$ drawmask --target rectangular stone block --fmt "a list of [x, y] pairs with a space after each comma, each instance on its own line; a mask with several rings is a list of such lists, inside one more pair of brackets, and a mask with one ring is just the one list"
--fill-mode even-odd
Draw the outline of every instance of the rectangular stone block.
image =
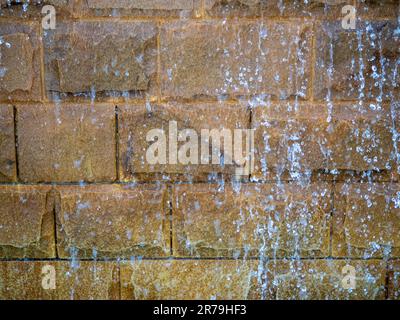
[[392, 107], [388, 105], [365, 104], [361, 107], [357, 104], [335, 104], [329, 107], [322, 104], [301, 103], [299, 104], [290, 102], [260, 106], [253, 108], [252, 121], [255, 132], [255, 169], [254, 178], [259, 179], [279, 179], [288, 177], [296, 179], [303, 175], [307, 176], [314, 172], [324, 171], [336, 174], [342, 171], [351, 171], [358, 172], [371, 170], [380, 172], [387, 171], [393, 174], [397, 173], [397, 158], [398, 140], [395, 136], [397, 115], [392, 112]]
[[205, 10], [208, 16], [215, 17], [259, 17], [261, 14], [261, 4], [259, 0], [248, 0], [250, 1], [242, 0], [229, 0], [225, 1], [221, 0], [204, 0]]
[[317, 25], [316, 44], [316, 56], [314, 94], [317, 99], [328, 101], [339, 99], [347, 100], [352, 99], [364, 100], [368, 99], [389, 100], [398, 99], [399, 91], [399, 76], [396, 70], [396, 63], [400, 55], [400, 43], [396, 21], [387, 21], [373, 22], [369, 21], [357, 22], [357, 30], [347, 30], [341, 27], [341, 21], [337, 22], [325, 22]]
[[232, 96], [259, 94], [269, 95], [283, 99], [293, 96], [304, 98], [308, 96], [310, 69], [312, 28], [310, 24], [305, 23], [275, 22], [265, 21], [261, 22], [237, 21], [228, 24], [223, 22], [210, 21], [204, 22], [190, 22], [179, 21], [163, 24], [161, 32], [161, 85], [163, 97], [180, 98]]
[[329, 184], [319, 183], [304, 187], [294, 184], [247, 184], [243, 184], [236, 189], [229, 186], [223, 187], [208, 184], [182, 185], [174, 187], [174, 191], [172, 204], [173, 208], [173, 251], [175, 256], [216, 257], [260, 257], [329, 256], [330, 228], [330, 216], [332, 207], [331, 188]]
[[150, 300], [160, 299], [171, 300], [212, 300], [219, 299], [226, 300], [251, 299], [257, 296], [257, 283], [254, 275], [256, 268], [256, 263], [251, 261], [217, 260], [166, 260], [162, 261], [152, 260], [142, 260], [130, 264], [128, 263], [120, 265], [121, 275], [121, 299]]
[[31, 20], [38, 22], [41, 28], [41, 21], [44, 16], [41, 12], [42, 8], [46, 5], [51, 5], [55, 7], [56, 11], [56, 20], [61, 19], [72, 17], [73, 13], [73, 6], [76, 0], [0, 0], [1, 9], [0, 12], [0, 17], [4, 17], [11, 18]]
[[[121, 180], [128, 180], [142, 176], [157, 176], [161, 179], [192, 179], [206, 181], [217, 174], [235, 175], [238, 168], [244, 167], [250, 162], [250, 157], [239, 164], [234, 155], [234, 146], [242, 146], [242, 155], [246, 158], [246, 150], [250, 152], [246, 139], [250, 135], [245, 132], [240, 139], [235, 139], [234, 129], [250, 129], [250, 111], [244, 106], [238, 104], [218, 103], [179, 104], [175, 103], [156, 105], [146, 103], [146, 105], [131, 105], [119, 106], [119, 146], [120, 176]], [[221, 147], [218, 153], [224, 156], [224, 161], [213, 162], [212, 155], [217, 146], [216, 140], [202, 135], [202, 130], [217, 130], [218, 141]], [[226, 129], [232, 140], [225, 149], [225, 140], [220, 137], [224, 136], [222, 129]], [[155, 137], [151, 136], [154, 130], [163, 130]], [[176, 140], [176, 149], [173, 153], [174, 146], [169, 145]], [[208, 150], [208, 157], [203, 154], [202, 149]], [[170, 156], [170, 152], [176, 155], [175, 160]], [[175, 129], [177, 133], [176, 137], [171, 136]], [[188, 129], [193, 130], [192, 133], [184, 132]], [[189, 142], [192, 147], [187, 149]]]
[[45, 63], [46, 79], [46, 88], [50, 96], [65, 95], [81, 96], [91, 99], [106, 96], [129, 96], [130, 94], [145, 93], [151, 94], [156, 82], [157, 62], [157, 28], [154, 22], [102, 21], [82, 21], [80, 22], [59, 22], [55, 30], [44, 34]]
[[400, 193], [397, 184], [383, 183], [355, 183], [353, 184], [340, 184], [336, 185], [334, 203], [335, 203], [333, 224], [332, 245], [332, 254], [336, 257], [342, 257], [346, 256], [353, 257], [369, 258], [374, 257], [400, 257], [400, 224], [399, 197]]
[[27, 100], [39, 101], [42, 99], [41, 80], [40, 53], [39, 23], [29, 22], [22, 22], [14, 23], [3, 21], [0, 24], [0, 100], [12, 100], [16, 101]]
[[400, 16], [400, 2], [397, 0], [357, 0], [357, 10], [358, 14], [362, 16], [362, 18], [376, 19], [379, 18], [395, 18]]
[[55, 244], [54, 215], [54, 204], [53, 199], [49, 193], [51, 187], [37, 186], [0, 186], [0, 258], [10, 259], [33, 258], [56, 258]]
[[186, 18], [199, 17], [201, 13], [201, 4], [202, 0], [121, 0], [115, 0], [111, 1], [107, 0], [78, 0], [75, 5], [75, 14], [79, 16], [105, 16], [122, 17], [126, 16], [133, 17], [175, 18]]
[[90, 8], [129, 8], [142, 9], [169, 10], [184, 9], [188, 10], [193, 8], [193, 0], [132, 0], [114, 0], [110, 1], [108, 0], [88, 0], [87, 3]]
[[166, 188], [153, 185], [126, 186], [106, 185], [94, 185], [83, 187], [72, 186], [56, 187], [60, 194], [57, 203], [57, 238], [59, 257], [64, 258], [80, 257], [89, 259], [102, 258], [122, 258], [129, 259], [136, 256], [156, 257], [170, 255], [170, 226], [168, 218], [169, 213]]
[[5, 300], [108, 300], [119, 299], [119, 285], [118, 268], [116, 263], [110, 262], [76, 261], [5, 261], [0, 263], [0, 299]]
[[270, 261], [265, 267], [268, 277], [268, 288], [265, 294], [266, 299], [291, 300], [381, 300], [385, 299], [385, 291], [386, 263], [381, 260], [351, 260], [347, 261], [335, 260], [300, 260], [284, 261]]
[[16, 180], [16, 154], [15, 147], [14, 126], [14, 122], [13, 107], [9, 105], [0, 105], [0, 168], [0, 182], [11, 182]]
[[100, 104], [95, 106], [72, 104], [51, 104], [47, 105], [22, 105], [17, 107], [18, 154], [20, 179], [27, 182], [47, 182], [112, 181], [116, 179], [115, 110], [113, 105]]
[[389, 262], [389, 273], [388, 294], [388, 298], [392, 300], [400, 300], [400, 261], [398, 260], [394, 260]]
[[343, 0], [335, 0], [331, 1], [323, 0], [310, 0], [306, 1], [298, 0], [292, 1], [294, 0], [205, 0], [205, 7], [206, 11], [209, 16], [224, 17], [230, 17], [234, 18], [239, 16], [252, 17], [299, 17], [320, 18], [333, 17], [337, 18], [342, 16], [341, 9], [349, 1]]

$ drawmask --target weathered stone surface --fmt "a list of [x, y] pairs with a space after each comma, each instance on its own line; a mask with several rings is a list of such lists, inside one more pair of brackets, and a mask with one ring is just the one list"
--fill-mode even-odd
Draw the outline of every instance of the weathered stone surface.
[[400, 2], [397, 0], [357, 0], [357, 12], [362, 18], [367, 17], [371, 19], [376, 18], [394, 18], [400, 16]]
[[175, 187], [172, 204], [173, 208], [173, 255], [184, 256], [218, 257], [222, 256], [237, 257], [241, 256], [250, 257], [268, 256], [274, 257], [299, 255], [303, 257], [312, 256], [329, 256], [331, 197], [331, 189], [329, 184], [320, 183], [304, 187], [293, 184], [284, 184], [279, 186], [275, 184], [254, 184], [242, 185], [239, 191], [227, 186], [222, 190], [217, 186], [207, 184], [183, 185]]
[[128, 9], [131, 8], [140, 9], [167, 10], [186, 9], [188, 10], [193, 9], [193, 0], [132, 0], [95, 0], [88, 0], [88, 6], [91, 8], [124, 8]]
[[230, 0], [226, 1], [212, 0], [205, 0], [204, 4], [206, 12], [209, 16], [226, 16], [230, 17], [247, 16], [260, 16], [260, 6], [259, 1], [250, 1], [250, 3], [243, 1], [238, 0], [234, 1]]
[[[112, 262], [94, 262], [74, 261], [70, 262], [52, 261], [11, 261], [7, 262], [0, 262], [0, 299], [15, 300], [41, 300], [45, 299], [64, 300], [94, 300], [115, 299], [119, 299], [119, 285], [118, 268], [116, 264]], [[55, 289], [47, 289], [49, 284], [48, 279], [53, 274], [48, 272], [49, 268], [54, 268], [55, 274]]]
[[33, 187], [23, 186], [0, 186], [0, 214], [1, 218], [0, 225], [0, 258], [54, 258], [56, 253], [55, 250], [53, 203], [51, 196], [48, 193], [51, 188], [37, 186]]
[[71, 104], [53, 105], [26, 105], [17, 107], [17, 120], [20, 180], [31, 182], [66, 182], [89, 181], [113, 181], [116, 177], [115, 158], [115, 109], [113, 105], [100, 104], [95, 107]]
[[32, 5], [50, 4], [56, 6], [60, 6], [65, 5], [69, 2], [73, 2], [75, 0], [0, 0], [0, 5], [8, 6], [9, 3], [11, 7], [12, 6], [15, 5], [28, 4], [28, 8], [30, 3]]
[[173, 260], [169, 261], [143, 260], [131, 264], [127, 263], [120, 266], [121, 276], [121, 299], [136, 299], [140, 300], [149, 299], [186, 300], [202, 299], [206, 300], [211, 299], [250, 299], [256, 296], [257, 292], [257, 288], [254, 273], [256, 266], [256, 262], [246, 261], [222, 260]]
[[366, 258], [371, 257], [393, 256], [400, 257], [400, 230], [399, 189], [396, 184], [382, 183], [361, 183], [359, 184], [337, 184], [335, 191], [335, 204], [333, 225], [332, 246], [332, 256], [341, 257], [345, 256]]
[[57, 190], [61, 193], [57, 205], [57, 239], [59, 256], [63, 258], [74, 257], [92, 258], [101, 257], [120, 257], [128, 259], [132, 256], [143, 256], [152, 257], [169, 255], [170, 249], [169, 221], [167, 219], [168, 210], [167, 203], [167, 196], [165, 187], [149, 186], [126, 187], [107, 185], [96, 185], [88, 187], [58, 187]]
[[199, 17], [201, 13], [201, 6], [202, 0], [133, 0], [115, 0], [111, 1], [107, 0], [77, 0], [75, 4], [75, 15], [80, 16], [93, 16], [122, 17], [126, 16], [133, 17], [153, 17], [158, 19], [161, 18], [184, 18]]
[[362, 100], [376, 98], [378, 101], [382, 99], [390, 99], [397, 96], [399, 92], [399, 76], [395, 69], [396, 62], [400, 55], [399, 37], [397, 23], [388, 21], [380, 22], [359, 22], [355, 31], [351, 32], [342, 28], [341, 22], [327, 22], [319, 24], [317, 28], [316, 43], [317, 53], [315, 70], [314, 93], [317, 99], [323, 100], [346, 99], [357, 99]]
[[348, 104], [335, 104], [329, 107], [322, 104], [296, 103], [281, 103], [257, 107], [253, 108], [253, 126], [255, 130], [255, 178], [280, 177], [286, 172], [290, 172], [291, 178], [297, 178], [300, 173], [307, 173], [320, 170], [330, 170], [334, 172], [338, 170], [366, 171], [367, 170], [396, 171], [396, 152], [398, 144], [393, 134], [395, 127], [391, 107], [372, 104], [367, 104], [363, 106]]
[[[224, 166], [218, 164], [212, 164], [211, 156], [203, 161], [209, 164], [201, 164], [201, 147], [213, 144], [211, 140], [207, 143], [206, 139], [201, 139], [201, 130], [206, 129], [210, 130], [214, 129], [219, 130], [226, 129], [230, 130], [233, 143], [234, 129], [246, 129], [250, 127], [250, 111], [238, 104], [216, 103], [184, 104], [186, 105], [169, 103], [161, 105], [131, 105], [119, 106], [119, 116], [120, 176], [122, 180], [132, 179], [135, 175], [146, 174], [158, 174], [166, 176], [181, 175], [181, 179], [186, 177], [190, 179], [196, 177], [203, 180], [207, 180], [209, 176], [221, 173], [230, 174], [235, 174], [237, 166], [231, 151], [227, 150], [225, 156], [226, 161], [231, 157], [232, 163]], [[198, 153], [198, 164], [182, 164], [178, 157], [175, 165], [170, 159], [168, 142], [173, 140], [169, 138], [169, 125], [171, 121], [176, 121], [178, 132], [187, 129], [192, 129], [197, 133]], [[146, 136], [152, 129], [163, 129], [166, 136], [166, 164], [152, 164], [148, 161], [147, 152], [150, 146], [154, 144], [153, 140], [147, 143]], [[186, 144], [188, 140], [177, 142], [177, 151], [181, 150], [182, 146]], [[246, 149], [245, 136], [242, 137], [243, 157]], [[223, 146], [223, 140], [221, 139], [222, 152], [226, 150]], [[195, 138], [189, 140], [195, 141]]]
[[308, 17], [312, 18], [319, 17], [337, 17], [341, 16], [341, 8], [348, 1], [344, 0], [312, 0], [304, 1], [282, 0], [205, 0], [205, 7], [207, 14], [211, 16], [224, 17], [252, 16], [273, 17]]
[[16, 156], [15, 149], [14, 126], [14, 121], [13, 110], [12, 106], [0, 105], [0, 167], [0, 182], [8, 182], [16, 180]]
[[177, 98], [190, 98], [198, 96], [245, 95], [261, 93], [283, 98], [293, 96], [306, 97], [308, 89], [309, 66], [312, 31], [309, 24], [304, 23], [272, 22], [254, 22], [244, 21], [233, 24], [212, 21], [206, 22], [187, 22], [180, 21], [163, 24], [161, 34], [161, 84], [163, 96]]
[[291, 172], [293, 177], [297, 177], [298, 172], [304, 172], [322, 169], [327, 167], [327, 156], [326, 151], [329, 147], [327, 128], [329, 124], [326, 121], [326, 112], [323, 107], [313, 107], [308, 104], [304, 105], [296, 106], [291, 103], [282, 103], [284, 104], [256, 107], [253, 110], [252, 124], [255, 131], [255, 177], [267, 177], [271, 174], [281, 176], [286, 171]]
[[389, 299], [396, 300], [400, 300], [400, 261], [398, 260], [394, 260], [389, 263], [389, 274], [388, 293]]
[[73, 7], [77, 0], [17, 0], [19, 1], [0, 0], [0, 4], [1, 8], [0, 13], [0, 17], [14, 18], [30, 20], [41, 22], [44, 15], [41, 11], [45, 5], [51, 5], [55, 7], [56, 11], [56, 21], [63, 19], [67, 17], [72, 17], [73, 13]]
[[[266, 265], [268, 283], [265, 295], [267, 299], [292, 300], [302, 300], [309, 299], [316, 300], [347, 299], [354, 300], [377, 299], [375, 300], [385, 299], [385, 286], [386, 266], [385, 262], [378, 260], [370, 260], [366, 261], [358, 260], [343, 261], [335, 260], [295, 260], [291, 261], [272, 261]], [[348, 278], [344, 278], [349, 274], [344, 267], [349, 266], [354, 267], [355, 275], [355, 288], [351, 290], [346, 287]]]
[[373, 104], [366, 103], [363, 107], [356, 105], [338, 105], [334, 108], [332, 113], [335, 125], [333, 130], [330, 134], [330, 145], [332, 145], [332, 154], [328, 169], [351, 170], [357, 171], [374, 170], [380, 170], [397, 171], [397, 151], [399, 146], [398, 139], [395, 134], [399, 117], [395, 112], [396, 106]]
[[109, 93], [115, 92], [120, 94], [134, 91], [149, 92], [155, 79], [156, 73], [156, 47], [157, 29], [155, 24], [151, 22], [89, 22], [59, 23], [55, 31], [46, 33], [44, 39], [45, 51], [46, 87], [48, 91], [61, 93], [82, 94], [93, 97], [97, 93]]
[[0, 100], [30, 100], [37, 101], [41, 100], [41, 86], [40, 63], [40, 45], [38, 35], [39, 31], [37, 25], [33, 23], [16, 23], [0, 22], [0, 92]]
[[[16, 90], [29, 91], [32, 86], [33, 78], [33, 68], [32, 64], [33, 54], [33, 49], [27, 34], [19, 33], [15, 34], [2, 36], [2, 41], [1, 51], [2, 65], [1, 74], [2, 76], [1, 89], [9, 93], [10, 93]], [[20, 48], [20, 54], [16, 55], [15, 48]]]

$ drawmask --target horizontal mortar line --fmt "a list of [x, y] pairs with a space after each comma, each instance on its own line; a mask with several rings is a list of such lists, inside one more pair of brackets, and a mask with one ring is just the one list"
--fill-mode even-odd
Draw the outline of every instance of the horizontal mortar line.
[[[277, 15], [269, 16], [263, 15], [262, 14], [251, 16], [211, 16], [199, 17], [191, 16], [184, 20], [179, 15], [166, 17], [145, 15], [98, 16], [94, 16], [88, 15], [80, 17], [66, 16], [60, 16], [59, 20], [63, 23], [86, 22], [159, 22], [163, 23], [176, 22], [181, 22], [185, 23], [190, 22], [212, 22], [223, 23], [224, 21], [233, 22], [264, 22], [262, 21], [270, 22], [293, 22], [332, 21], [336, 21], [340, 22], [342, 18], [330, 17], [325, 17], [317, 16], [313, 17], [301, 16], [284, 16], [284, 17]], [[32, 18], [1, 16], [0, 21], [13, 22], [19, 22], [22, 20], [36, 22], [39, 24], [39, 21]], [[165, 12], [169, 10], [161, 10], [149, 9], [149, 11], [156, 11]], [[195, 11], [193, 10], [177, 9], [174, 11]], [[388, 21], [396, 18], [386, 18]], [[134, 11], [136, 9], [126, 9]], [[7, 7], [2, 9], [6, 11]], [[383, 20], [385, 19], [381, 18], [379, 19]], [[378, 21], [376, 18], [374, 21]]]
[[[103, 105], [114, 104], [123, 106], [130, 104], [140, 104], [148, 102], [145, 98], [129, 99], [116, 99], [92, 101], [88, 98], [88, 99], [75, 100], [73, 99], [63, 99], [59, 102], [50, 100], [36, 101], [18, 101], [8, 100], [0, 101], [1, 104], [8, 105], [24, 106], [45, 105], [53, 105], [57, 104], [61, 106], [64, 104], [84, 104]], [[173, 99], [163, 98], [159, 101], [150, 101], [151, 104], [169, 104], [167, 103], [183, 104], [218, 103], [223, 104], [245, 104], [247, 101], [262, 95], [262, 93], [245, 96], [241, 96], [237, 98], [219, 99], [217, 97], [208, 99]], [[326, 104], [326, 101], [320, 100], [302, 100], [294, 98], [290, 98], [284, 100], [277, 98], [268, 97], [268, 98], [261, 100], [273, 103], [294, 103], [305, 104], [322, 105]], [[352, 103], [358, 103], [361, 101], [352, 99], [350, 100], [334, 100], [331, 102], [337, 105]], [[385, 100], [381, 102], [381, 105], [385, 106], [389, 106], [396, 101]], [[363, 104], [380, 103], [374, 100], [363, 100]]]
[[166, 257], [149, 257], [143, 258], [135, 257], [131, 259], [118, 259], [114, 258], [110, 259], [104, 258], [91, 259], [87, 258], [78, 258], [74, 259], [70, 258], [47, 258], [13, 259], [0, 259], [0, 262], [72, 262], [78, 261], [89, 262], [108, 262], [113, 263], [117, 262], [122, 263], [135, 263], [143, 261], [235, 261], [239, 262], [254, 261], [266, 262], [273, 261], [371, 261], [375, 260], [382, 261], [400, 261], [400, 258], [392, 257], [388, 258], [380, 257], [363, 258], [351, 257], [298, 257], [300, 258], [292, 257], [279, 257], [281, 258], [265, 257], [261, 258], [257, 257], [239, 258], [237, 259], [229, 257], [177, 257], [170, 256]]
[[[12, 102], [14, 103], [9, 102], [5, 102], [4, 104], [13, 105], [17, 107], [25, 108], [30, 107], [34, 107], [38, 105], [43, 106], [58, 106], [62, 107], [64, 105], [71, 105], [82, 104], [86, 105], [103, 106], [114, 106], [119, 102], [117, 101], [100, 101], [92, 103], [92, 101], [88, 100], [81, 101], [67, 100], [55, 101], [47, 100], [49, 101], [38, 102], [28, 101], [22, 102], [24, 101]], [[145, 102], [145, 100], [136, 101], [132, 100], [132, 103], [136, 102], [137, 103], [141, 102], [139, 103]]]
[[[187, 185], [204, 184], [217, 185], [221, 182], [228, 183], [248, 185], [276, 184], [283, 183], [302, 183], [302, 180], [267, 180], [259, 181], [249, 180], [236, 182], [238, 181], [223, 179], [217, 179], [219, 180], [207, 181], [171, 181], [167, 180], [163, 181], [146, 181], [146, 180], [126, 182], [59, 182], [55, 183], [51, 182], [45, 183], [25, 183], [21, 182], [9, 183], [0, 183], [0, 186], [8, 187], [29, 186], [55, 186], [53, 187], [62, 186], [74, 186], [78, 187], [93, 186], [99, 185], [100, 186], [119, 186], [117, 185], [125, 186], [148, 185]], [[335, 182], [339, 183], [358, 184], [385, 184], [389, 183], [395, 185], [400, 184], [400, 181], [390, 181], [392, 180], [384, 181], [351, 181], [345, 180], [341, 181], [335, 180], [318, 180], [307, 182], [307, 184], [325, 184]]]
[[[246, 16], [242, 15], [236, 16], [210, 16], [198, 17], [192, 16], [182, 21], [185, 22], [221, 22], [225, 21], [232, 22], [263, 22], [261, 21], [283, 22], [342, 22], [342, 16], [327, 16], [316, 14], [313, 16], [295, 16], [264, 15], [261, 8], [260, 14], [251, 16]], [[99, 16], [85, 15], [87, 16], [77, 17], [60, 16], [58, 20], [64, 23], [73, 22], [139, 22], [159, 22], [164, 23], [179, 21], [183, 20], [178, 16], [180, 15], [167, 17], [144, 15]], [[376, 22], [395, 21], [397, 17], [376, 17], [365, 15], [361, 15], [357, 17], [359, 23], [370, 21]], [[0, 17], [0, 21], [11, 22], [20, 22], [21, 20], [40, 23], [33, 18], [3, 16]], [[192, 9], [174, 9], [178, 12], [194, 12], [196, 8]], [[168, 10], [147, 9], [151, 11], [167, 12]], [[134, 11], [142, 9], [126, 9]], [[4, 7], [3, 10], [7, 11], [8, 7]], [[88, 8], [94, 10], [96, 8]], [[107, 10], [113, 10], [111, 8]]]

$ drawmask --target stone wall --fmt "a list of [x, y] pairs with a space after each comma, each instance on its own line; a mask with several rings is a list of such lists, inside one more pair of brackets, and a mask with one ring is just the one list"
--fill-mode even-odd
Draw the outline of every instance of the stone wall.
[[[398, 0], [98, 0], [1, 1], [0, 22], [0, 299], [400, 299], [400, 138], [400, 4]], [[151, 128], [167, 128], [169, 121], [176, 121], [181, 129], [254, 128], [254, 171], [238, 179], [232, 166], [167, 164], [152, 165], [145, 161], [146, 134]], [[50, 4], [56, 9], [56, 28], [43, 29], [41, 7]], [[343, 7], [350, 4], [356, 8], [356, 30], [342, 28]], [[55, 288], [45, 287], [43, 280], [55, 275]], [[348, 288], [349, 267], [354, 273], [354, 285]], [[55, 273], [46, 274], [49, 265]]]

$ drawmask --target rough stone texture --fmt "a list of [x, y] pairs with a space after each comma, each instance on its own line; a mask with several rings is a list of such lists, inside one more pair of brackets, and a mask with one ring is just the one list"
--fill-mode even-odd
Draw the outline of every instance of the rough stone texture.
[[[2, 60], [2, 67], [1, 71], [2, 75], [2, 90], [9, 93], [18, 90], [29, 91], [32, 86], [33, 78], [33, 68], [32, 64], [33, 54], [33, 49], [30, 43], [28, 35], [21, 33], [17, 33], [15, 34], [7, 35], [3, 36], [1, 56]], [[15, 48], [20, 48], [20, 55], [16, 55]]]
[[346, 0], [310, 0], [306, 1], [302, 0], [205, 0], [205, 8], [208, 15], [219, 17], [230, 17], [235, 18], [239, 16], [272, 17], [306, 17], [310, 18], [333, 17], [341, 17], [341, 7], [349, 2]]
[[149, 22], [105, 22], [81, 22], [59, 23], [53, 32], [46, 32], [44, 37], [45, 55], [46, 87], [50, 94], [59, 93], [80, 95], [93, 99], [95, 94], [114, 95], [128, 94], [132, 92], [142, 92], [151, 93], [156, 76], [157, 48], [156, 44], [157, 32], [155, 23]]
[[[170, 103], [161, 105], [151, 104], [118, 106], [119, 116], [120, 176], [122, 180], [128, 180], [144, 174], [160, 174], [159, 178], [173, 178], [176, 174], [181, 179], [196, 179], [205, 181], [211, 176], [221, 173], [229, 175], [235, 174], [237, 166], [231, 152], [226, 152], [225, 159], [231, 158], [233, 164], [222, 166], [218, 164], [212, 164], [212, 158], [206, 159], [208, 164], [197, 165], [180, 163], [172, 164], [169, 160], [169, 151], [168, 142], [173, 140], [169, 138], [169, 121], [176, 121], [178, 131], [185, 129], [193, 129], [198, 134], [198, 160], [200, 164], [201, 147], [212, 144], [212, 140], [208, 143], [201, 139], [201, 129], [230, 129], [233, 138], [233, 129], [250, 129], [250, 111], [238, 104], [216, 103], [184, 104], [186, 105]], [[151, 129], [163, 129], [167, 138], [167, 164], [150, 164], [146, 155], [147, 150], [155, 142], [146, 142], [146, 136]], [[244, 157], [246, 148], [245, 137], [243, 137], [242, 145]], [[186, 142], [178, 142], [178, 152]], [[222, 146], [222, 151], [226, 150]]]
[[111, 0], [113, 1], [105, 0], [88, 0], [88, 6], [91, 8], [129, 8], [142, 9], [169, 10], [184, 9], [189, 10], [193, 8], [193, 0], [132, 0]]
[[336, 99], [375, 99], [380, 100], [398, 98], [399, 88], [399, 76], [396, 70], [396, 62], [400, 55], [399, 35], [396, 22], [392, 21], [372, 22], [358, 22], [357, 30], [351, 31], [343, 29], [340, 22], [325, 22], [317, 25], [316, 48], [314, 94], [317, 99], [330, 101]]
[[0, 0], [0, 5], [6, 7], [10, 2], [10, 7], [14, 6], [15, 5], [19, 5], [28, 4], [28, 8], [29, 6], [30, 5], [43, 5], [50, 4], [56, 6], [61, 6], [65, 5], [69, 2], [73, 2], [75, 0]]
[[[119, 287], [118, 268], [116, 264], [112, 262], [92, 262], [76, 261], [72, 262], [52, 261], [11, 261], [7, 262], [0, 262], [0, 299], [5, 300], [44, 300], [54, 299], [57, 300], [94, 300], [115, 299], [119, 299]], [[50, 266], [55, 268], [56, 282], [56, 289], [44, 289], [42, 283], [47, 283], [46, 272], [45, 266]]]
[[12, 23], [4, 21], [0, 23], [0, 74], [0, 100], [30, 100], [37, 101], [41, 100], [41, 84], [40, 61], [40, 41], [38, 35], [39, 31], [38, 24], [25, 22]]
[[[28, 0], [0, 1], [0, 299], [400, 299], [400, 189], [399, 114], [400, 0]], [[239, 164], [176, 164], [150, 165], [145, 152], [156, 143], [145, 141], [150, 129], [164, 129], [168, 135], [170, 121], [176, 120], [179, 129], [194, 129], [198, 136], [202, 129], [255, 129], [255, 173], [238, 176]], [[341, 25], [344, 5], [356, 5], [357, 30], [345, 30]], [[56, 30], [43, 30], [41, 8], [48, 4], [56, 6]], [[57, 290], [44, 290], [42, 266], [55, 266]], [[343, 266], [355, 266], [356, 289], [345, 289]], [[178, 149], [189, 161], [189, 145], [180, 140]], [[199, 155], [206, 141], [198, 141]]]
[[336, 104], [329, 106], [323, 104], [297, 103], [273, 103], [253, 108], [253, 126], [256, 130], [255, 135], [255, 178], [285, 178], [285, 173], [289, 172], [289, 177], [295, 179], [304, 174], [309, 174], [314, 171], [329, 170], [333, 173], [342, 170], [362, 171], [375, 170], [397, 172], [397, 156], [398, 142], [393, 134], [398, 116], [391, 113], [394, 106], [366, 103], [362, 106], [355, 104]]
[[[292, 261], [271, 261], [266, 267], [268, 271], [267, 277], [269, 286], [264, 294], [267, 299], [292, 300], [303, 300], [307, 299], [316, 300], [329, 300], [336, 299], [359, 300], [371, 299], [378, 300], [385, 298], [385, 283], [386, 265], [383, 261], [377, 260], [353, 260], [349, 261], [329, 260], [294, 260]], [[348, 279], [344, 277], [349, 273], [343, 271], [343, 267], [347, 265], [354, 267], [355, 271], [355, 289], [351, 290], [342, 285]]]
[[66, 104], [48, 105], [23, 105], [17, 107], [17, 120], [19, 165], [20, 177], [22, 181], [33, 182], [68, 182], [89, 181], [112, 181], [116, 178], [115, 157], [115, 108], [111, 105], [97, 105], [93, 107], [85, 105]]
[[366, 258], [373, 257], [400, 257], [400, 231], [399, 189], [396, 184], [381, 184], [363, 183], [361, 184], [339, 184], [336, 186], [334, 204], [335, 202], [332, 241], [332, 254], [336, 257], [341, 257], [345, 256]]
[[400, 16], [400, 4], [399, 0], [357, 0], [357, 11], [359, 15], [363, 18], [394, 18]]
[[175, 186], [172, 204], [173, 208], [173, 255], [184, 256], [219, 257], [224, 256], [237, 258], [241, 256], [248, 257], [314, 256], [329, 256], [331, 199], [331, 189], [329, 185], [321, 183], [303, 187], [293, 184], [286, 184], [279, 186], [275, 184], [258, 184], [243, 185], [239, 190], [235, 190], [228, 186], [221, 190], [217, 185], [204, 184]]
[[60, 197], [57, 203], [57, 239], [59, 255], [62, 258], [78, 257], [89, 258], [119, 257], [128, 259], [132, 256], [143, 256], [152, 257], [169, 255], [170, 249], [169, 230], [167, 196], [165, 187], [149, 186], [126, 187], [106, 185], [102, 186], [96, 185], [89, 187], [58, 187], [57, 189], [60, 193]]
[[78, 0], [15, 0], [9, 1], [10, 3], [6, 0], [0, 0], [0, 17], [14, 18], [19, 19], [34, 20], [40, 22], [44, 16], [41, 11], [45, 5], [51, 5], [55, 7], [56, 11], [56, 20], [61, 20], [65, 18], [69, 18], [73, 16], [73, 11], [74, 3]]
[[285, 22], [238, 22], [231, 25], [213, 21], [207, 22], [185, 22], [179, 21], [168, 23], [162, 26], [161, 37], [161, 84], [163, 96], [175, 98], [190, 98], [200, 96], [209, 96], [213, 97], [227, 95], [233, 96], [255, 94], [267, 94], [280, 98], [287, 98], [291, 96], [306, 97], [309, 85], [310, 50], [312, 31], [309, 24], [301, 23], [294, 24]]
[[103, 16], [122, 17], [126, 16], [133, 17], [177, 18], [184, 18], [199, 17], [201, 13], [201, 4], [202, 0], [137, 0], [115, 0], [111, 1], [107, 0], [77, 0], [74, 7], [75, 15], [80, 16]]
[[260, 16], [261, 12], [260, 5], [261, 7], [260, 1], [254, 0], [255, 1], [227, 0], [205, 0], [204, 4], [207, 15], [212, 16], [230, 17], [247, 16]]
[[14, 126], [14, 121], [13, 110], [12, 106], [0, 105], [0, 167], [0, 182], [11, 182], [16, 180], [16, 154], [15, 149]]
[[398, 260], [394, 260], [389, 263], [389, 276], [388, 295], [389, 299], [396, 300], [400, 300], [400, 261]]
[[121, 299], [134, 299], [138, 300], [149, 299], [184, 300], [203, 299], [251, 299], [257, 297], [257, 283], [254, 276], [254, 271], [256, 267], [256, 263], [249, 261], [217, 260], [189, 260], [155, 261], [144, 260], [129, 264], [123, 264], [120, 266], [121, 274]]
[[0, 214], [1, 218], [0, 227], [0, 258], [14, 259], [21, 258], [54, 258], [56, 255], [55, 249], [54, 228], [54, 220], [53, 211], [54, 203], [49, 193], [50, 187], [12, 186], [0, 186]]

